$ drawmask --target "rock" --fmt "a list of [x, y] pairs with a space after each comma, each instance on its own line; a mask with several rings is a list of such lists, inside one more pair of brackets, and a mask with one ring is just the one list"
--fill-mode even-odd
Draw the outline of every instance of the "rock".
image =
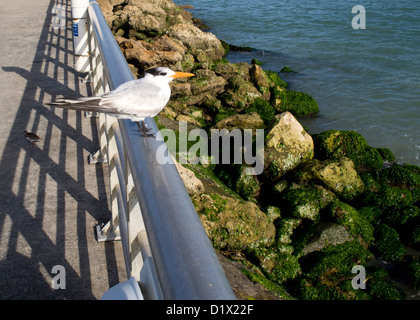
[[[174, 9], [177, 7], [174, 3], [173, 1], [169, 0], [125, 0], [126, 3], [129, 4], [141, 7], [142, 6], [143, 6], [145, 2], [151, 3], [152, 4], [156, 7], [160, 8], [167, 11]], [[115, 0], [113, 1], [117, 1], [119, 0]], [[114, 0], [110, 0], [112, 1]]]
[[249, 81], [250, 79], [250, 65], [246, 63], [230, 63], [223, 59], [222, 60], [216, 63], [214, 68], [214, 72], [218, 75], [222, 76], [225, 80], [228, 80], [234, 76], [238, 75], [242, 77], [245, 81]]
[[294, 116], [303, 116], [315, 114], [319, 112], [319, 108], [315, 100], [311, 96], [306, 93], [288, 90], [276, 90], [274, 95], [275, 105], [275, 109], [279, 112], [283, 112], [287, 111], [291, 112]]
[[254, 64], [253, 64], [250, 70], [250, 75], [253, 82], [256, 88], [261, 92], [262, 96], [262, 98], [266, 100], [270, 100], [270, 89], [273, 85], [272, 81], [271, 81], [263, 70], [260, 65]]
[[383, 166], [383, 159], [377, 150], [369, 146], [364, 137], [355, 131], [349, 131], [329, 130], [313, 136], [315, 148], [315, 157], [320, 160], [330, 159], [337, 160], [343, 157], [348, 157], [353, 161], [356, 171], [360, 173], [362, 172], [379, 171]]
[[308, 183], [311, 181], [323, 185], [346, 200], [351, 200], [362, 193], [364, 190], [364, 183], [354, 168], [354, 164], [350, 159], [343, 157], [337, 161], [329, 160], [320, 161], [315, 159], [307, 162], [300, 168], [300, 172], [296, 174], [299, 176], [298, 181], [300, 183]]
[[191, 91], [194, 98], [193, 100], [201, 101], [205, 96], [209, 94], [215, 96], [222, 92], [223, 92], [226, 82], [222, 77], [216, 75], [213, 71], [206, 69], [200, 69], [195, 73], [195, 77], [191, 78], [190, 82], [191, 86]]
[[369, 220], [364, 216], [360, 214], [355, 208], [348, 204], [340, 201], [334, 201], [330, 207], [329, 212], [331, 216], [338, 224], [343, 225], [354, 238], [360, 242], [363, 246], [367, 248], [374, 239], [373, 234], [373, 228]]
[[229, 87], [220, 97], [220, 99], [225, 106], [233, 109], [238, 112], [242, 111], [242, 110], [256, 99], [261, 97], [262, 95], [258, 90], [253, 84], [252, 82], [248, 81], [239, 75], [235, 75], [229, 79]]
[[380, 171], [379, 175], [380, 181], [388, 185], [392, 186], [396, 186], [410, 189], [411, 190], [416, 187], [420, 186], [420, 174], [416, 170], [415, 166], [402, 166], [395, 164], [392, 166], [384, 169]]
[[376, 148], [376, 149], [379, 153], [385, 162], [387, 162], [391, 163], [395, 161], [395, 159], [394, 155], [390, 149], [388, 148]]
[[291, 244], [292, 242], [291, 237], [295, 229], [302, 223], [302, 219], [300, 218], [285, 217], [280, 219], [275, 223], [276, 229], [276, 240], [278, 243], [287, 244]]
[[203, 183], [195, 176], [194, 172], [183, 166], [177, 162], [176, 162], [174, 158], [173, 159], [174, 161], [177, 169], [184, 184], [187, 190], [190, 195], [199, 194], [205, 191]]
[[181, 121], [185, 121], [199, 127], [201, 127], [201, 123], [192, 117], [184, 115], [178, 115], [175, 120], [181, 122]]
[[166, 66], [175, 70], [179, 70], [181, 67], [181, 60], [182, 62], [184, 52], [182, 47], [178, 45], [170, 39], [166, 37], [162, 37], [156, 41], [156, 45], [153, 45], [145, 41], [139, 40], [127, 39], [120, 37], [115, 37], [127, 61], [133, 64], [143, 70], [153, 67], [157, 65]]
[[192, 200], [209, 237], [212, 241], [215, 248], [223, 250], [234, 251], [240, 251], [250, 246], [260, 244], [268, 245], [273, 242], [275, 233], [275, 228], [273, 224], [269, 222], [266, 216], [254, 203], [215, 194], [202, 194], [192, 196]]
[[231, 261], [219, 253], [218, 256], [220, 262], [223, 268], [227, 278], [237, 299], [244, 300], [256, 299], [257, 300], [282, 300], [281, 298], [270, 290], [266, 288], [258, 282], [252, 282], [243, 272], [244, 269], [248, 270], [243, 264], [235, 261]]
[[146, 1], [128, 0], [126, 5], [123, 9], [121, 14], [128, 16], [128, 23], [131, 29], [137, 32], [142, 32], [148, 34], [157, 34], [163, 32], [166, 24], [166, 20], [167, 14], [158, 4], [153, 3], [150, 1]]
[[173, 39], [180, 41], [183, 45], [187, 47], [191, 53], [196, 57], [200, 51], [204, 52], [210, 59], [214, 60], [222, 58], [224, 54], [224, 50], [220, 40], [211, 33], [203, 32], [198, 28], [193, 25], [189, 24], [177, 24], [172, 26], [166, 31], [166, 35]]
[[367, 206], [374, 206], [378, 207], [381, 211], [393, 211], [400, 210], [413, 204], [413, 198], [412, 194], [409, 189], [404, 188], [389, 186], [385, 184], [378, 184], [373, 190], [369, 189], [363, 194], [362, 203]]
[[284, 251], [280, 250], [277, 246], [273, 246], [269, 247], [263, 247], [251, 248], [247, 250], [247, 255], [250, 255], [252, 258], [257, 260], [259, 266], [269, 279], [277, 283], [281, 284], [287, 280], [296, 278], [301, 272], [300, 265], [296, 256], [292, 255], [290, 251]]
[[290, 216], [298, 218], [303, 218], [315, 221], [319, 219], [320, 210], [324, 208], [335, 199], [335, 195], [331, 192], [320, 186], [299, 186], [294, 188], [290, 188], [281, 195], [281, 205]]
[[348, 241], [352, 241], [353, 237], [349, 233], [345, 227], [341, 225], [333, 223], [319, 223], [316, 227], [313, 235], [308, 241], [303, 249], [303, 255], [306, 255], [312, 252], [316, 251], [320, 251], [325, 248], [329, 245], [335, 245], [343, 243]]
[[[191, 87], [191, 83], [187, 82], [172, 82], [171, 84], [170, 82], [171, 92], [171, 98], [174, 99], [182, 97], [187, 97], [192, 95]], [[175, 101], [170, 101], [170, 104], [175, 103]]]
[[113, 14], [114, 7], [124, 2], [124, 0], [97, 0], [97, 2], [100, 6], [106, 21], [108, 25], [111, 30], [113, 29], [113, 22], [115, 19], [114, 12]]
[[268, 134], [266, 138], [265, 163], [264, 165], [268, 172], [267, 173], [271, 179], [277, 179], [303, 162], [312, 159], [314, 152], [314, 146], [312, 138], [303, 128], [299, 122], [295, 119], [291, 113], [286, 112], [275, 116], [275, 122]]
[[268, 101], [263, 99], [264, 98], [256, 98], [245, 110], [246, 113], [253, 112], [257, 112], [266, 125], [269, 125], [272, 121], [275, 115], [275, 111], [274, 109]]
[[386, 224], [382, 224], [376, 228], [375, 237], [375, 242], [374, 244], [376, 249], [382, 258], [388, 261], [393, 261], [397, 262], [401, 260], [406, 253], [406, 249], [401, 241], [399, 236], [396, 230]]
[[263, 127], [264, 123], [258, 113], [252, 112], [248, 114], [236, 114], [228, 117], [216, 123], [215, 128], [220, 130], [225, 128], [229, 130], [232, 130], [236, 128], [251, 129], [257, 129]]
[[226, 185], [247, 200], [255, 202], [255, 197], [258, 196], [261, 187], [260, 186], [256, 176], [248, 174], [249, 166], [240, 164], [228, 165], [220, 164], [216, 166], [214, 171], [217, 177], [223, 181]]

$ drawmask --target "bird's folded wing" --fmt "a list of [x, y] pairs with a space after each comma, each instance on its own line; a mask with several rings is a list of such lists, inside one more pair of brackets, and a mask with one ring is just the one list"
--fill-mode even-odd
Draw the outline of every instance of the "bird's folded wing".
[[170, 91], [166, 93], [160, 88], [153, 84], [147, 83], [139, 83], [139, 85], [131, 86], [124, 90], [114, 92], [110, 94], [105, 94], [99, 104], [102, 107], [109, 109], [116, 108], [116, 113], [125, 114], [140, 114], [146, 116], [153, 115], [161, 110], [167, 103], [170, 97]]

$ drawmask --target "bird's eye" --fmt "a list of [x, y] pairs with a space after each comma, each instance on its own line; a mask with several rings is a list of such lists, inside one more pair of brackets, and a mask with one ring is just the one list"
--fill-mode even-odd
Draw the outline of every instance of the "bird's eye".
[[161, 72], [160, 75], [162, 76], [166, 76], [168, 74], [165, 72]]

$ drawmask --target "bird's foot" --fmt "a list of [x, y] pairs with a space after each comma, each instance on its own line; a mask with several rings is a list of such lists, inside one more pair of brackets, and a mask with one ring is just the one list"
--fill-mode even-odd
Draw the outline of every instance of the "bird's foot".
[[151, 128], [147, 128], [145, 125], [144, 121], [140, 121], [139, 120], [138, 125], [140, 133], [141, 136], [146, 137], [155, 137], [155, 134], [153, 133], [149, 133], [150, 130], [152, 130]]

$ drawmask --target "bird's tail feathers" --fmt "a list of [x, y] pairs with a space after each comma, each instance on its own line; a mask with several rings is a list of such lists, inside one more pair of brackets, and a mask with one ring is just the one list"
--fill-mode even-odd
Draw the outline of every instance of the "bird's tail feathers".
[[82, 111], [99, 112], [110, 113], [117, 112], [117, 109], [115, 107], [99, 106], [99, 102], [101, 101], [101, 97], [83, 97], [79, 98], [60, 98], [53, 102], [46, 104], [53, 107], [77, 110]]

